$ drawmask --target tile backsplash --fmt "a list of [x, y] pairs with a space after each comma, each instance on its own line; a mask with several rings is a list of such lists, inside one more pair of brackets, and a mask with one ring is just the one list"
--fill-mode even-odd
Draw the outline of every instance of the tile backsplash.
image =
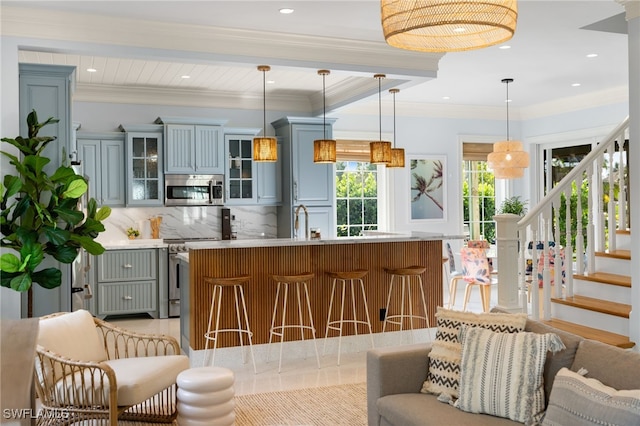
[[[113, 208], [110, 217], [104, 221], [106, 230], [98, 236], [97, 240], [104, 243], [120, 241], [127, 238], [126, 231], [129, 227], [137, 228], [141, 234], [139, 238], [144, 239], [151, 238], [150, 217], [161, 217], [162, 221], [160, 225], [160, 238], [221, 238], [221, 206], [213, 207], [185, 207]], [[235, 228], [239, 239], [268, 238], [277, 238], [277, 216], [276, 207], [252, 206], [225, 206], [231, 209], [231, 213], [235, 218]]]

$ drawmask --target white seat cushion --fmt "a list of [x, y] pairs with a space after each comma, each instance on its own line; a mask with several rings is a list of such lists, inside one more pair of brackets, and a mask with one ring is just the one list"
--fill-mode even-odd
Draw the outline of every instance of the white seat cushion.
[[[110, 360], [103, 362], [114, 370], [116, 377], [118, 392], [117, 396], [118, 406], [129, 406], [138, 404], [150, 398], [164, 389], [174, 384], [179, 373], [189, 368], [189, 360], [187, 356], [180, 355], [128, 358]], [[69, 402], [74, 404], [101, 405], [108, 405], [109, 383], [102, 384], [102, 393], [93, 394], [95, 388], [100, 386], [98, 371], [93, 372], [93, 379], [90, 371], [86, 370], [83, 379], [79, 373], [72, 377], [68, 375], [66, 379], [59, 380], [57, 387], [61, 395], [65, 388], [68, 395], [72, 395], [75, 400]], [[81, 391], [84, 386], [85, 392]]]

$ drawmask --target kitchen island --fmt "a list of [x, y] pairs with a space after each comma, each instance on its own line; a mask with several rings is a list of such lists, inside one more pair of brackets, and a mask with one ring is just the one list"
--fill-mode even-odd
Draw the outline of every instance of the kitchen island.
[[[422, 277], [431, 327], [435, 326], [435, 308], [443, 303], [442, 240], [463, 237], [426, 233], [396, 234], [326, 240], [270, 239], [252, 240], [240, 240], [188, 243], [189, 289], [183, 289], [183, 312], [188, 307], [181, 320], [185, 323], [181, 342], [184, 349], [202, 350], [205, 346], [205, 340], [203, 336], [206, 331], [213, 288], [204, 281], [204, 277], [226, 277], [246, 274], [251, 276], [251, 280], [245, 285], [245, 294], [250, 325], [253, 332], [253, 344], [268, 343], [272, 312], [277, 284], [271, 278], [271, 274], [295, 274], [312, 271], [315, 275], [309, 286], [311, 305], [316, 331], [316, 337], [324, 337], [330, 299], [331, 281], [325, 272], [364, 269], [370, 271], [364, 279], [372, 325], [374, 334], [382, 332], [381, 309], [385, 307], [390, 277], [383, 269], [422, 265], [427, 268]], [[232, 302], [227, 309], [223, 309], [220, 328], [233, 328], [235, 319]], [[237, 333], [222, 333], [218, 341], [218, 347], [238, 346], [239, 342]], [[285, 340], [300, 340], [300, 331], [288, 330]], [[346, 325], [342, 335], [354, 335], [353, 326]], [[359, 325], [358, 334], [364, 334], [366, 325]], [[424, 322], [415, 321], [416, 327], [425, 327]], [[399, 294], [392, 303], [399, 303]], [[391, 326], [391, 331], [396, 330], [398, 326]], [[413, 310], [418, 309], [417, 299]], [[291, 309], [291, 315], [298, 313]]]

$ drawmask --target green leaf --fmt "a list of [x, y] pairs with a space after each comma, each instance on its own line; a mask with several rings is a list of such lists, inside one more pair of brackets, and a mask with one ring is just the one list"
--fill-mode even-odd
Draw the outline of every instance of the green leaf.
[[55, 172], [51, 177], [50, 175], [50, 180], [55, 183], [62, 182], [66, 182], [70, 177], [78, 176], [75, 172], [71, 167], [61, 166]]
[[87, 235], [94, 232], [102, 232], [106, 229], [103, 224], [95, 219], [87, 218], [84, 224], [80, 227], [75, 230], [80, 231], [83, 235]]
[[105, 250], [103, 246], [99, 243], [93, 240], [93, 238], [86, 236], [78, 236], [72, 235], [72, 240], [79, 242], [86, 251], [90, 254], [94, 255], [98, 255], [102, 254]]
[[57, 227], [49, 226], [45, 226], [44, 231], [46, 238], [54, 245], [58, 246], [62, 245], [69, 240], [70, 232], [61, 228]]
[[24, 195], [23, 197], [19, 199], [15, 206], [13, 210], [12, 221], [18, 221], [25, 213], [29, 207], [31, 203], [31, 199], [28, 195]]
[[24, 260], [21, 271], [23, 270], [34, 271], [44, 259], [44, 252], [42, 244], [37, 242], [33, 243], [24, 244], [20, 251], [21, 256]]
[[79, 249], [75, 247], [65, 245], [63, 246], [57, 246], [52, 249], [54, 250], [49, 250], [48, 252], [53, 255], [55, 259], [63, 263], [68, 264], [72, 263], [76, 258], [78, 254]]
[[23, 164], [30, 168], [34, 171], [36, 176], [42, 175], [43, 167], [52, 161], [48, 158], [34, 155], [29, 155], [24, 157]]
[[95, 219], [99, 221], [103, 221], [104, 220], [110, 216], [112, 209], [108, 206], [102, 206], [98, 211], [95, 216]]
[[32, 280], [37, 283], [42, 287], [48, 289], [52, 289], [60, 286], [62, 274], [60, 270], [56, 268], [48, 268], [40, 271], [34, 272], [31, 276]]
[[10, 283], [10, 287], [14, 290], [21, 292], [25, 292], [31, 287], [32, 281], [31, 277], [27, 272], [22, 274], [18, 275], [11, 279]]
[[67, 223], [71, 225], [76, 225], [80, 223], [84, 219], [84, 215], [81, 211], [68, 209], [64, 208], [54, 208], [54, 212], [58, 215], [58, 217]]
[[[97, 206], [97, 202], [94, 198], [90, 198], [88, 202], [87, 209], [87, 217], [90, 218], [95, 218], [96, 214]], [[101, 220], [103, 219], [99, 219], [97, 220]]]
[[80, 198], [87, 190], [87, 184], [82, 177], [78, 177], [78, 178], [72, 181], [68, 186], [66, 191], [61, 195], [65, 198], [69, 198], [74, 199]]
[[6, 188], [5, 199], [9, 198], [19, 192], [22, 186], [21, 179], [17, 176], [10, 175], [6, 175], [4, 179], [4, 187]]
[[16, 273], [7, 273], [3, 271], [0, 271], [0, 286], [8, 288], [11, 288], [11, 280], [16, 276], [20, 274]]
[[18, 257], [11, 253], [4, 253], [0, 258], [0, 268], [3, 272], [14, 273], [19, 271], [21, 263]]

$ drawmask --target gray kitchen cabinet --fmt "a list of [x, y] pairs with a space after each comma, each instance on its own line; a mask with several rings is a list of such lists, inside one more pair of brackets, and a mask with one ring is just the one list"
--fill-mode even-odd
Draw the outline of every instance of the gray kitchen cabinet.
[[82, 166], [82, 172], [88, 179], [88, 193], [90, 197], [95, 198], [99, 205], [106, 205], [114, 207], [124, 207], [126, 202], [125, 162], [125, 143], [124, 136], [121, 132], [107, 133], [92, 133], [78, 132], [77, 138], [78, 156]]
[[[28, 137], [27, 116], [32, 110], [36, 111], [39, 121], [43, 122], [50, 117], [56, 118], [60, 122], [43, 127], [38, 136], [53, 136], [57, 138], [48, 144], [43, 151], [43, 155], [52, 161], [43, 168], [50, 176], [65, 161], [75, 148], [70, 145], [72, 138], [72, 128], [71, 95], [75, 81], [75, 67], [69, 66], [30, 64], [19, 64], [19, 112], [20, 136]], [[33, 285], [33, 318], [57, 312], [71, 311], [71, 282], [72, 278], [70, 266], [59, 262], [49, 256], [42, 265], [43, 268], [58, 268], [62, 273], [62, 284], [56, 289], [45, 289], [36, 284]], [[27, 292], [21, 296], [21, 316], [26, 317], [28, 312]]]
[[163, 139], [162, 126], [154, 125], [120, 125], [121, 130], [126, 131], [126, 152], [127, 206], [162, 206], [164, 202], [164, 177], [162, 165], [163, 153]]
[[96, 313], [98, 317], [103, 318], [109, 315], [117, 315], [139, 313], [147, 313], [157, 319], [159, 315], [158, 308], [158, 249], [129, 249], [127, 250], [110, 250], [97, 257]]
[[257, 194], [256, 189], [257, 181], [256, 170], [257, 163], [253, 161], [253, 135], [247, 134], [225, 134], [224, 139], [224, 143], [227, 160], [225, 175], [226, 196], [225, 201], [225, 205], [255, 204], [257, 200]]
[[[293, 212], [297, 206], [302, 204], [308, 207], [325, 207], [333, 211], [335, 187], [334, 168], [333, 164], [313, 163], [313, 143], [315, 139], [331, 138], [334, 119], [326, 119], [326, 136], [323, 127], [323, 119], [304, 117], [284, 117], [272, 123], [277, 135], [282, 141], [282, 204], [278, 209], [278, 237], [289, 238], [293, 236], [293, 225], [294, 221]], [[323, 235], [331, 237], [334, 233], [331, 219], [330, 228], [323, 230]]]
[[184, 117], [160, 117], [154, 122], [165, 125], [165, 156], [164, 167], [165, 173], [186, 174], [224, 174], [226, 165], [224, 153], [223, 126], [227, 120], [220, 120]]
[[262, 205], [280, 205], [282, 202], [282, 144], [278, 142], [277, 151], [278, 161], [274, 162], [257, 162], [256, 166], [257, 184], [257, 204]]

